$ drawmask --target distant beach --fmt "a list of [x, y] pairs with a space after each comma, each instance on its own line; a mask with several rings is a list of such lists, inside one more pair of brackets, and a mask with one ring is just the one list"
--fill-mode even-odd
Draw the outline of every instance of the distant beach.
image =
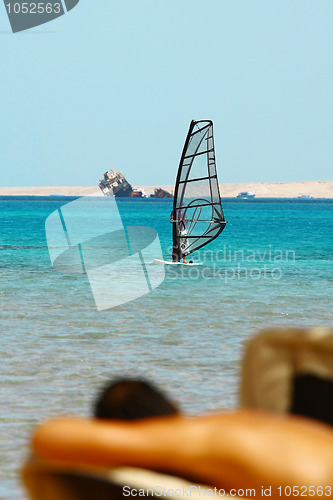
[[[307, 182], [291, 182], [269, 183], [238, 183], [220, 184], [221, 197], [229, 198], [235, 197], [242, 191], [254, 192], [257, 198], [296, 198], [301, 195], [310, 195], [314, 198], [320, 198], [333, 199], [333, 181], [309, 181]], [[4, 187], [0, 188], [0, 196], [48, 196], [53, 194], [71, 196], [103, 195], [97, 186], [86, 187], [84, 186], [38, 186], [36, 187]], [[144, 190], [147, 195], [153, 194], [156, 187], [159, 187], [169, 192], [173, 192], [174, 186], [167, 186], [163, 185], [149, 186], [138, 185], [133, 187]]]

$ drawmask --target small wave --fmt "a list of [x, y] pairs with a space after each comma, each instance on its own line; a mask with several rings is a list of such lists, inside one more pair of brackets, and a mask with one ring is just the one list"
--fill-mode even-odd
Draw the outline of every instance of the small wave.
[[0, 245], [0, 250], [13, 250], [32, 249], [45, 249], [49, 248], [45, 245], [39, 246], [41, 245], [20, 245], [22, 246], [16, 245]]

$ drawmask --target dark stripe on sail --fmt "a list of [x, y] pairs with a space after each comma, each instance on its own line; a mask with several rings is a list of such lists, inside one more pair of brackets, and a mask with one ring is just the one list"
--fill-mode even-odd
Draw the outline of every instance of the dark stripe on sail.
[[214, 150], [211, 149], [204, 151], [196, 153], [197, 154], [187, 155], [183, 158], [185, 159], [192, 158], [196, 156], [203, 155], [201, 154], [206, 154], [213, 151]]
[[194, 182], [197, 181], [208, 180], [213, 178], [217, 178], [217, 175], [211, 175], [213, 176], [208, 176], [199, 178], [187, 179], [188, 180], [179, 181], [179, 184], [184, 183]]
[[[193, 136], [205, 129], [208, 128], [209, 128], [210, 125], [208, 125], [204, 127], [195, 131], [193, 131], [191, 135]], [[195, 126], [197, 123], [201, 123], [199, 122], [194, 122], [192, 120], [191, 124], [194, 123]], [[212, 137], [211, 135], [210, 137]]]

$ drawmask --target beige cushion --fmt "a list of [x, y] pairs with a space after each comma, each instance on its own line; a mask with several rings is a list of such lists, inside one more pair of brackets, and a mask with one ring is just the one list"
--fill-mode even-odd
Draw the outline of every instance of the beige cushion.
[[287, 412], [291, 405], [293, 380], [295, 375], [306, 374], [316, 375], [325, 379], [333, 380], [333, 329], [326, 327], [319, 327], [311, 329], [283, 328], [269, 329], [261, 332], [248, 342], [242, 365], [240, 389], [241, 406], [268, 410], [282, 413]]
[[[163, 498], [169, 498], [177, 500], [190, 495], [182, 494], [183, 488], [188, 490], [191, 486], [191, 498], [198, 499], [207, 494], [210, 487], [188, 482], [187, 480], [181, 478], [144, 469], [125, 467], [112, 469], [73, 467], [67, 467], [60, 463], [43, 462], [32, 459], [28, 459], [22, 470], [22, 480], [31, 500], [125, 500], [127, 496], [123, 495], [123, 486], [138, 489], [148, 489], [165, 488], [165, 494], [156, 495]], [[134, 496], [128, 496], [129, 500]]]

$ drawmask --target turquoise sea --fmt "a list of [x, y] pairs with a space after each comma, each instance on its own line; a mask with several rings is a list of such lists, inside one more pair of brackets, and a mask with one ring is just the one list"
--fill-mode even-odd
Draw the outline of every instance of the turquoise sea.
[[[47, 417], [67, 413], [89, 416], [97, 390], [108, 379], [125, 374], [146, 376], [167, 391], [186, 413], [195, 413], [235, 407], [238, 403], [237, 392], [240, 362], [245, 341], [261, 328], [273, 325], [288, 326], [332, 325], [333, 202], [326, 200], [256, 200], [250, 201], [228, 200], [223, 203], [227, 225], [223, 233], [195, 258], [202, 265], [165, 267], [165, 280], [150, 293], [108, 310], [97, 311], [87, 275], [56, 271], [51, 265], [45, 233], [45, 219], [73, 198], [55, 198], [1, 197], [0, 202], [0, 301], [1, 305], [0, 422], [0, 499], [25, 499], [18, 477], [18, 470], [27, 452], [29, 435], [36, 424]], [[118, 207], [124, 224], [153, 227], [158, 233], [164, 256], [168, 260], [171, 235], [170, 213], [172, 208], [171, 200], [119, 200]], [[135, 289], [136, 281], [134, 277], [128, 284], [128, 289]]]

